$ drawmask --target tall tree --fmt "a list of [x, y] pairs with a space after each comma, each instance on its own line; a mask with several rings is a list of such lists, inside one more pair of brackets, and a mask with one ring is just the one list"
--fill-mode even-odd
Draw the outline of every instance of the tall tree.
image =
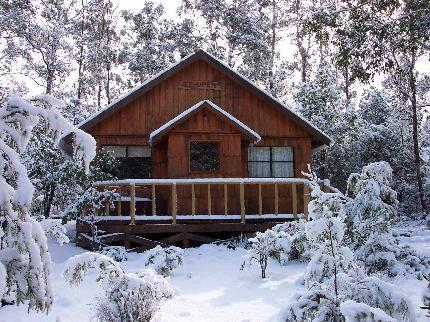
[[334, 33], [330, 43], [337, 47], [337, 57], [336, 61], [340, 67], [348, 68], [350, 80], [359, 79], [366, 82], [379, 73], [389, 73], [392, 77], [392, 82], [407, 101], [410, 115], [413, 142], [415, 173], [417, 185], [417, 196], [422, 210], [427, 208], [424, 196], [421, 168], [421, 161], [418, 132], [419, 126], [419, 104], [417, 94], [417, 80], [419, 73], [417, 66], [417, 60], [429, 51], [430, 29], [430, 3], [426, 0], [411, 0], [372, 2], [360, 2], [348, 0], [343, 0], [333, 4], [323, 4], [313, 15], [314, 19], [321, 27], [329, 29]]

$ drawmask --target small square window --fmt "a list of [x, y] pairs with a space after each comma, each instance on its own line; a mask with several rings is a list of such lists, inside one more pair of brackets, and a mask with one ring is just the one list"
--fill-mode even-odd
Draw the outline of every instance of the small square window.
[[219, 170], [219, 142], [190, 142], [190, 171], [200, 171], [211, 172]]

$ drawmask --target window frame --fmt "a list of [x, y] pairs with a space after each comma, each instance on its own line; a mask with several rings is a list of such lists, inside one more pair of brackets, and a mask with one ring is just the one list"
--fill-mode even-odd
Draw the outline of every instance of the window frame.
[[[255, 178], [294, 178], [296, 177], [295, 156], [295, 148], [292, 146], [254, 146], [248, 148], [248, 158], [247, 162], [248, 172], [248, 176], [251, 177], [250, 174], [250, 166], [249, 168], [250, 163], [257, 163], [255, 164], [264, 163], [269, 163], [269, 168], [270, 174], [269, 176], [265, 176], [257, 177]], [[292, 163], [292, 166], [293, 176], [289, 177], [277, 177], [273, 176], [273, 163]], [[249, 158], [249, 154], [250, 148], [269, 148], [269, 160], [267, 161], [250, 161]], [[291, 148], [292, 152], [292, 160], [290, 161], [284, 161], [274, 160], [273, 155], [273, 148]]]
[[[105, 147], [116, 147], [120, 146], [121, 147], [125, 147], [125, 157], [119, 157], [113, 156], [120, 162], [122, 161], [121, 160], [130, 158], [131, 159], [150, 159], [149, 176], [144, 178], [152, 178], [153, 172], [153, 161], [152, 163], [153, 152], [152, 147], [149, 145], [129, 144], [104, 144], [100, 146], [100, 151], [103, 151], [104, 146]], [[130, 157], [129, 154], [129, 147], [149, 147], [150, 151], [150, 156], [148, 157]]]
[[[190, 139], [188, 142], [188, 170], [190, 174], [219, 174], [221, 169], [221, 140], [211, 139]], [[216, 170], [192, 170], [191, 165], [191, 144], [194, 143], [214, 143], [217, 145], [218, 149], [218, 165]]]

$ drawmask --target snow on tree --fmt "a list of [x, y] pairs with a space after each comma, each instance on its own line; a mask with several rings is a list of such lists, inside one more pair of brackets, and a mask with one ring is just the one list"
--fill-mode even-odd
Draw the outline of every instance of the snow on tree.
[[306, 222], [306, 232], [309, 239], [318, 243], [319, 247], [309, 262], [305, 276], [306, 291], [296, 296], [295, 301], [286, 308], [283, 317], [285, 321], [375, 321], [371, 318], [375, 316], [382, 318], [405, 321], [415, 321], [415, 316], [410, 303], [394, 286], [375, 277], [368, 277], [355, 260], [352, 252], [344, 243], [345, 225], [343, 221], [343, 217], [346, 198], [337, 193], [325, 193], [321, 191], [316, 175], [312, 173], [309, 177], [312, 190], [311, 194], [313, 199], [309, 204], [309, 214], [312, 221]]
[[306, 221], [302, 220], [297, 221], [287, 222], [280, 224], [276, 225], [271, 229], [277, 233], [283, 232], [290, 236], [291, 245], [287, 255], [289, 260], [309, 260], [312, 256], [316, 247], [315, 244], [308, 240], [306, 234], [305, 225]]
[[94, 305], [94, 310], [98, 321], [105, 322], [146, 322], [150, 321], [158, 309], [160, 302], [173, 296], [173, 291], [165, 278], [156, 274], [154, 270], [149, 269], [139, 273], [129, 273], [124, 271], [117, 262], [104, 255], [90, 252], [74, 256], [67, 261], [63, 274], [63, 278], [72, 286], [76, 286], [80, 284], [90, 269], [95, 269], [98, 274], [96, 278], [97, 282], [101, 283], [104, 291], [103, 295], [96, 298]]
[[425, 291], [423, 295], [423, 301], [424, 307], [423, 305], [422, 309], [427, 310], [427, 316], [429, 316], [430, 318], [430, 274], [426, 274], [428, 275], [423, 277], [428, 281], [428, 285], [426, 290]]
[[100, 252], [101, 254], [111, 258], [112, 259], [117, 262], [121, 262], [129, 260], [128, 259], [126, 248], [122, 246], [105, 246]]
[[0, 110], [0, 130], [2, 135], [0, 141], [0, 207], [1, 211], [0, 222], [0, 260], [2, 272], [6, 271], [6, 295], [14, 295], [17, 305], [29, 299], [29, 308], [47, 312], [52, 304], [53, 298], [50, 273], [51, 267], [51, 260], [47, 245], [46, 237], [41, 226], [30, 214], [30, 210], [34, 189], [28, 177], [27, 171], [21, 160], [20, 155], [24, 152], [32, 134], [33, 127], [43, 118], [54, 137], [57, 145], [61, 136], [65, 134], [74, 133], [74, 155], [78, 160], [82, 160], [87, 170], [89, 169], [89, 164], [95, 155], [95, 140], [88, 134], [76, 128], [61, 116], [55, 108], [62, 103], [50, 96], [44, 95], [34, 97], [30, 102], [14, 94], [2, 106]]
[[59, 244], [62, 245], [66, 243], [69, 243], [70, 241], [69, 237], [67, 235], [67, 230], [65, 225], [61, 224], [62, 223], [58, 221], [60, 220], [52, 219], [50, 220], [49, 219], [42, 221], [41, 224], [46, 236], [51, 238]]
[[352, 173], [349, 178], [347, 190], [349, 195], [354, 200], [347, 205], [346, 210], [351, 220], [353, 240], [359, 245], [363, 245], [368, 239], [370, 235], [374, 234], [378, 235], [388, 233], [393, 221], [397, 214], [397, 208], [398, 204], [396, 192], [391, 188], [390, 183], [392, 176], [392, 170], [390, 166], [387, 162], [381, 162], [371, 163], [363, 168], [360, 174]]
[[391, 188], [390, 183], [392, 179], [392, 168], [385, 162], [376, 162], [365, 166], [360, 174], [351, 174], [348, 183], [348, 194], [351, 198], [345, 206], [345, 210], [348, 226], [347, 233], [351, 245], [356, 252], [357, 258], [363, 263], [367, 273], [382, 272], [392, 277], [401, 274], [420, 272], [430, 268], [430, 258], [417, 254], [411, 247], [400, 245], [392, 233], [392, 224], [397, 214], [398, 201], [396, 192]]
[[183, 264], [184, 250], [179, 247], [171, 246], [164, 248], [158, 245], [156, 247], [148, 251], [148, 257], [145, 265], [151, 267], [159, 274], [165, 277], [170, 276], [173, 270], [174, 270]]
[[249, 239], [250, 247], [244, 259], [241, 269], [243, 270], [246, 265], [249, 266], [255, 261], [259, 264], [261, 271], [261, 277], [266, 279], [266, 271], [268, 263], [268, 259], [272, 258], [283, 264], [288, 259], [288, 255], [291, 245], [291, 237], [283, 231], [276, 232], [276, 231], [269, 229], [264, 232], [257, 232], [255, 237]]

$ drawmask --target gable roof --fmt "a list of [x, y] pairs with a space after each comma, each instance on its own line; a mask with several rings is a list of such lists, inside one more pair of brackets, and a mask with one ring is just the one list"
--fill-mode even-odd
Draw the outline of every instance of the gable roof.
[[152, 145], [152, 142], [156, 141], [156, 138], [166, 133], [178, 124], [188, 119], [198, 111], [207, 105], [209, 107], [218, 114], [232, 122], [234, 126], [239, 128], [252, 142], [256, 143], [261, 140], [260, 135], [251, 129], [243, 123], [221, 108], [209, 100], [202, 100], [178, 115], [163, 125], [159, 128], [155, 130], [150, 134], [149, 141]]
[[313, 138], [312, 143], [313, 148], [319, 147], [323, 145], [330, 145], [332, 141], [330, 137], [307, 120], [290, 109], [278, 100], [226, 64], [212, 55], [203, 50], [199, 50], [194, 53], [187, 56], [140, 84], [136, 86], [129, 91], [117, 98], [108, 105], [78, 125], [78, 128], [87, 131], [126, 105], [156, 86], [164, 80], [168, 78], [180, 70], [188, 66], [194, 62], [201, 59], [227, 74], [233, 79], [237, 81], [250, 90], [257, 96], [274, 106], [284, 113], [290, 118], [299, 124], [311, 134]]

